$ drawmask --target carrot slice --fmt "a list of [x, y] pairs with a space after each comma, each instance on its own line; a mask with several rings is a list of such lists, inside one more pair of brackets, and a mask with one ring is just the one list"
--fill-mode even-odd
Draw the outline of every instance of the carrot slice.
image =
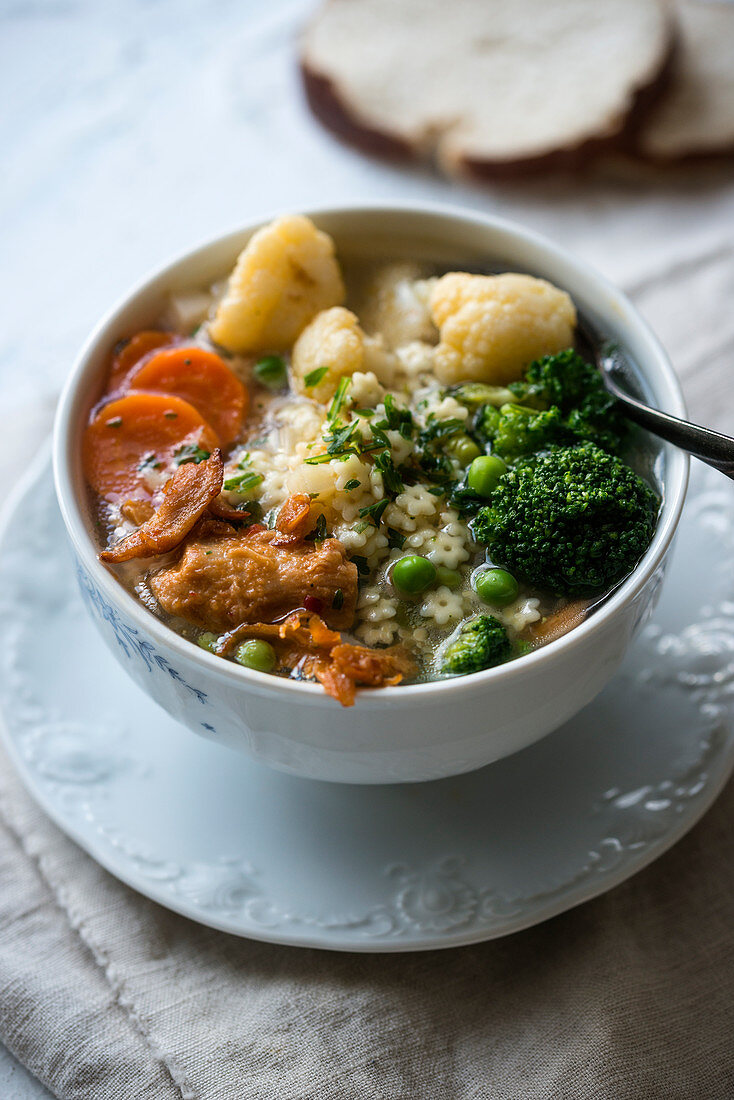
[[129, 339], [121, 342], [118, 346], [111, 365], [108, 382], [108, 393], [118, 390], [124, 386], [131, 371], [154, 351], [164, 347], [180, 343], [181, 339], [178, 335], [172, 332], [157, 330], [145, 330], [136, 334]]
[[192, 404], [216, 431], [224, 445], [230, 443], [238, 436], [249, 402], [247, 390], [219, 355], [200, 348], [190, 346], [163, 349], [147, 358], [132, 374], [129, 380], [130, 387], [139, 390], [175, 394]]
[[208, 458], [199, 464], [187, 463], [178, 468], [166, 485], [162, 502], [153, 515], [136, 530], [121, 540], [112, 548], [101, 552], [100, 559], [107, 562], [117, 563], [164, 554], [176, 548], [206, 512], [210, 504], [221, 491], [223, 476], [223, 465], [221, 453], [217, 448]]
[[149, 500], [165, 479], [165, 475], [178, 467], [188, 454], [195, 461], [206, 457], [220, 445], [215, 432], [192, 405], [177, 396], [132, 392], [108, 403], [99, 410], [86, 428], [83, 443], [83, 467], [88, 482], [99, 494], [111, 502], [131, 498]]

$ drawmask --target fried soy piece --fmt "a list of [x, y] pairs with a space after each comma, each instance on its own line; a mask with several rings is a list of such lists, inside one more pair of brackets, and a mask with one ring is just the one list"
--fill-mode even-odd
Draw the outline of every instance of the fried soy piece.
[[106, 562], [116, 564], [138, 558], [145, 558], [166, 553], [176, 548], [206, 513], [211, 503], [221, 491], [223, 476], [223, 464], [220, 450], [215, 450], [208, 459], [198, 464], [188, 463], [179, 467], [165, 487], [163, 501], [154, 514], [137, 529], [112, 548], [101, 553], [99, 558]]

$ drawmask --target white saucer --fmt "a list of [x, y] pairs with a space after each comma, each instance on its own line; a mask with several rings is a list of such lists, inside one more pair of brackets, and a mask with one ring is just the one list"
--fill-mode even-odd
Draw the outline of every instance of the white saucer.
[[268, 770], [181, 728], [134, 686], [103, 647], [79, 595], [54, 497], [50, 469], [39, 464], [10, 504], [0, 547], [0, 605], [3, 627], [0, 694], [6, 741], [27, 787], [53, 820], [108, 870], [138, 891], [194, 920], [245, 937], [341, 950], [392, 951], [445, 947], [501, 936], [537, 923], [609, 889], [651, 862], [688, 830], [717, 796], [734, 763], [734, 490], [722, 477], [697, 469], [661, 605], [611, 686], [576, 719], [529, 749], [475, 773], [431, 783], [382, 787], [352, 787], [302, 780]]

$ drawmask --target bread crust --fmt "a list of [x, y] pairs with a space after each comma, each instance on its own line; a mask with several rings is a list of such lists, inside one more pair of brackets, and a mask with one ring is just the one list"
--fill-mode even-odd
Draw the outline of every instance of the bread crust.
[[315, 66], [308, 57], [307, 44], [302, 46], [299, 65], [304, 94], [310, 109], [323, 125], [342, 140], [368, 154], [401, 163], [435, 161], [440, 170], [449, 175], [486, 181], [520, 178], [550, 172], [579, 172], [587, 168], [603, 154], [629, 152], [635, 148], [637, 134], [651, 111], [665, 94], [671, 83], [677, 46], [676, 26], [667, 5], [661, 5], [665, 13], [665, 43], [655, 63], [631, 91], [627, 107], [600, 132], [565, 146], [560, 145], [527, 157], [476, 157], [469, 154], [441, 154], [439, 142], [428, 148], [422, 143], [409, 141], [404, 136], [375, 125], [343, 93], [334, 77]]
[[646, 117], [636, 133], [633, 154], [647, 165], [663, 168], [680, 165], [722, 162], [734, 156], [734, 80], [731, 75], [734, 65], [734, 5], [700, 0], [675, 0], [673, 8], [677, 15], [678, 43], [672, 63], [671, 91]]

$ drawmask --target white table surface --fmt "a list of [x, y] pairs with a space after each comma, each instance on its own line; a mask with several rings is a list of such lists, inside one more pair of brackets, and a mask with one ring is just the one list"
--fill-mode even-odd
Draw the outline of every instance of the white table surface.
[[[725, 170], [665, 179], [619, 177], [572, 185], [544, 180], [483, 190], [445, 182], [427, 173], [371, 162], [334, 141], [311, 120], [301, 96], [294, 61], [296, 35], [314, 4], [309, 0], [218, 0], [160, 0], [154, 6], [142, 0], [76, 0], [8, 0], [0, 6], [0, 134], [4, 151], [0, 211], [3, 264], [0, 273], [0, 406], [4, 413], [0, 498], [4, 495], [49, 427], [56, 393], [85, 335], [108, 306], [148, 269], [199, 240], [275, 210], [372, 199], [440, 200], [513, 216], [567, 245], [630, 290], [673, 354], [695, 417], [733, 428], [734, 296], [734, 173]], [[50, 1095], [0, 1046], [0, 1098], [22, 1100]], [[671, 306], [675, 292], [686, 308]]]

